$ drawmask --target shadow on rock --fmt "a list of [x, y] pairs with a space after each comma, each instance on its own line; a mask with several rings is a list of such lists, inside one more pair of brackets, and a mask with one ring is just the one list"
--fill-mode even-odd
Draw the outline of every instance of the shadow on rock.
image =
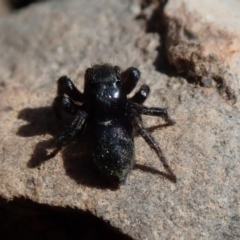
[[40, 204], [24, 198], [13, 198], [15, 199], [10, 201], [0, 197], [0, 227], [1, 239], [5, 240], [24, 239], [49, 240], [50, 239], [64, 240], [77, 239], [89, 239], [93, 240], [102, 239], [108, 240], [112, 239], [117, 240], [133, 240], [129, 235], [124, 234], [118, 229], [112, 226], [106, 221], [97, 217], [90, 212], [64, 206], [65, 207], [58, 207], [45, 204]]
[[[24, 137], [31, 137], [41, 135], [49, 134], [55, 136], [60, 129], [61, 128], [59, 124], [57, 124], [57, 120], [52, 111], [51, 107], [43, 107], [34, 109], [28, 108], [19, 111], [18, 118], [29, 122], [25, 125], [21, 126], [18, 130], [17, 135]], [[54, 138], [52, 139], [44, 140], [40, 142], [36, 145], [33, 153], [30, 160], [28, 162], [27, 166], [30, 168], [34, 168], [39, 166], [46, 161], [52, 157], [47, 153], [47, 149], [49, 149], [54, 146], [56, 140]]]
[[24, 137], [30, 137], [34, 136], [47, 134], [56, 135], [59, 130], [60, 126], [58, 123], [54, 113], [53, 112], [51, 107], [42, 107], [38, 108], [27, 108], [20, 111], [18, 115], [18, 118], [24, 120], [28, 122], [28, 124], [21, 126], [18, 130], [17, 135]]
[[171, 176], [172, 175], [170, 175], [166, 173], [150, 167], [149, 166], [145, 166], [140, 164], [135, 164], [134, 169], [139, 170], [145, 172], [147, 172], [153, 174], [158, 175], [169, 180], [170, 181], [174, 183], [175, 183], [177, 182], [173, 180]]
[[166, 0], [159, 0], [157, 5], [151, 7], [153, 7], [153, 11], [150, 17], [145, 16], [144, 12], [144, 8], [148, 9], [152, 3], [151, 1], [146, 2], [145, 6], [141, 6], [143, 7], [143, 12], [136, 18], [139, 19], [144, 19], [146, 22], [146, 33], [158, 33], [160, 37], [161, 41], [158, 46], [156, 50], [158, 53], [156, 58], [153, 63], [154, 66], [156, 70], [169, 76], [170, 77], [175, 77], [179, 76], [179, 75], [175, 67], [170, 64], [167, 57], [167, 52], [166, 39], [167, 29], [166, 18], [164, 15], [164, 8], [168, 1]]
[[[27, 167], [34, 168], [38, 167], [45, 162], [53, 158], [60, 150], [56, 148], [58, 138], [66, 127], [70, 125], [72, 118], [57, 119], [51, 107], [43, 107], [34, 109], [28, 108], [24, 109], [19, 112], [18, 118], [27, 121], [28, 123], [20, 127], [17, 133], [17, 135], [24, 137], [30, 137], [47, 134], [52, 136], [52, 138], [38, 142], [36, 145], [31, 157], [27, 163]], [[117, 190], [119, 186], [110, 183], [103, 177], [101, 175], [94, 164], [91, 153], [91, 129], [87, 128], [83, 133], [76, 135], [73, 141], [61, 150], [64, 165], [66, 173], [69, 177], [75, 180], [78, 184], [82, 184], [90, 187], [106, 189]], [[167, 178], [170, 179], [168, 175], [157, 170], [137, 164], [135, 168], [147, 172], [154, 174], [158, 174]], [[151, 131], [162, 126], [155, 126], [150, 129]], [[65, 122], [65, 126], [61, 123]]]
[[5, 1], [9, 6], [10, 7], [14, 10], [16, 10], [24, 8], [34, 3], [48, 1], [46, 0], [5, 0]]

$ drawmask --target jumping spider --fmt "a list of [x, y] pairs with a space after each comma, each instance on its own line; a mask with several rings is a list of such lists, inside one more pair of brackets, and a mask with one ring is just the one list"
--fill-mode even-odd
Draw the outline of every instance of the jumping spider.
[[142, 85], [132, 98], [127, 99], [127, 95], [134, 89], [137, 84], [140, 77], [140, 72], [137, 68], [131, 67], [121, 73], [119, 67], [108, 64], [99, 64], [87, 69], [85, 75], [84, 94], [77, 89], [69, 78], [65, 76], [59, 78], [58, 85], [57, 96], [52, 104], [57, 114], [62, 109], [75, 117], [72, 123], [60, 137], [58, 141], [59, 148], [69, 143], [76, 134], [84, 129], [87, 123], [92, 123], [92, 148], [93, 158], [96, 165], [100, 172], [112, 182], [119, 184], [123, 183], [134, 165], [134, 149], [133, 130], [136, 130], [156, 153], [173, 181], [176, 182], [176, 177], [166, 161], [158, 144], [150, 134], [144, 127], [140, 115], [142, 114], [161, 117], [170, 124], [175, 124], [169, 117], [166, 109], [160, 108], [148, 108], [142, 105], [149, 95], [150, 89], [148, 85]]

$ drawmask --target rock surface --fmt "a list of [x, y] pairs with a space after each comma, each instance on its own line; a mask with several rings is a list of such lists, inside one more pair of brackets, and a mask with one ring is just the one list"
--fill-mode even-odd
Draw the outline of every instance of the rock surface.
[[[190, 84], [186, 79], [179, 77], [170, 77], [155, 70], [153, 64], [157, 56], [156, 48], [159, 44], [158, 34], [147, 34], [142, 28], [140, 23], [134, 20], [135, 7], [130, 0], [116, 1], [100, 0], [102, 1], [72, 0], [70, 1], [54, 1], [32, 6], [15, 14], [4, 17], [0, 23], [0, 168], [0, 195], [9, 200], [15, 197], [23, 197], [53, 206], [68, 206], [91, 212], [135, 239], [238, 239], [240, 235], [239, 231], [240, 217], [240, 167], [239, 163], [240, 157], [240, 117], [238, 103], [234, 105], [219, 95], [215, 88], [207, 88]], [[138, 135], [135, 140], [137, 165], [130, 175], [125, 185], [114, 191], [102, 182], [91, 161], [87, 136], [81, 136], [52, 159], [46, 159], [46, 150], [50, 148], [63, 129], [51, 110], [51, 103], [55, 95], [57, 77], [65, 74], [69, 75], [81, 90], [83, 86], [83, 77], [85, 69], [93, 64], [103, 61], [118, 64], [124, 69], [132, 65], [139, 68], [142, 73], [141, 82], [149, 84], [151, 88], [151, 94], [146, 102], [146, 106], [155, 106], [168, 107], [170, 115], [178, 122], [175, 126], [157, 129], [152, 133], [160, 145], [170, 165], [177, 176], [178, 180], [176, 185], [163, 176], [164, 170], [155, 154]], [[161, 120], [151, 117], [143, 117], [144, 123], [149, 127], [161, 124]], [[238, 94], [235, 78], [226, 83]]]
[[188, 77], [195, 78], [201, 85], [209, 87], [217, 87], [221, 92], [226, 93], [227, 97], [236, 101], [236, 99], [240, 92], [240, 13], [239, 11], [240, 5], [239, 1], [231, 0], [233, 1], [215, 0], [211, 1], [205, 0], [201, 1], [187, 0], [169, 0], [164, 9], [164, 14], [167, 19], [168, 26], [168, 30], [166, 42], [169, 62], [175, 66], [179, 72], [185, 73]]
[[7, 5], [6, 1], [1, 0], [0, 3], [0, 17], [4, 16], [8, 14], [9, 14], [10, 10], [9, 6]]

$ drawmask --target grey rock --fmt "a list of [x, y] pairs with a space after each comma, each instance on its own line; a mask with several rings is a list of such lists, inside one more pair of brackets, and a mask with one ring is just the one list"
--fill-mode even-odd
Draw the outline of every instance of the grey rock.
[[[79, 209], [89, 211], [135, 239], [236, 239], [240, 237], [239, 231], [240, 179], [240, 149], [239, 145], [240, 117], [238, 104], [232, 105], [218, 94], [214, 88], [205, 88], [189, 84], [185, 79], [178, 77], [170, 77], [154, 70], [153, 63], [157, 56], [156, 48], [159, 44], [158, 34], [147, 34], [138, 22], [134, 20], [132, 1], [100, 1], [72, 0], [70, 1], [54, 1], [32, 6], [15, 14], [4, 17], [0, 23], [0, 191], [0, 195], [6, 199], [10, 200], [16, 197], [22, 197], [53, 206], [68, 206]], [[152, 133], [159, 143], [170, 165], [179, 179], [176, 185], [162, 175], [164, 170], [155, 154], [139, 136], [135, 138], [137, 167], [132, 172], [124, 185], [115, 191], [101, 184], [99, 176], [92, 164], [86, 136], [81, 137], [52, 159], [46, 159], [46, 149], [50, 148], [54, 142], [53, 136], [58, 137], [63, 129], [51, 110], [51, 104], [55, 94], [57, 78], [65, 74], [69, 75], [80, 89], [83, 90], [83, 79], [85, 68], [102, 61], [117, 64], [124, 69], [130, 66], [138, 67], [142, 73], [140, 84], [147, 83], [151, 88], [151, 94], [146, 102], [146, 106], [168, 107], [170, 115], [176, 120], [177, 124], [171, 127], [161, 127]], [[160, 119], [144, 116], [143, 121], [148, 128], [164, 123]]]

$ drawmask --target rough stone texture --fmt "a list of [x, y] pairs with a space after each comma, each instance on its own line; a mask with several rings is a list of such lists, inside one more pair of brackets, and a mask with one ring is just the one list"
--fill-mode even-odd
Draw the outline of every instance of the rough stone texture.
[[8, 14], [9, 14], [10, 10], [9, 6], [7, 5], [6, 1], [2, 0], [0, 0], [0, 17], [4, 16]]
[[[13, 15], [3, 18], [0, 24], [0, 193], [3, 198], [25, 197], [37, 202], [57, 206], [68, 206], [88, 211], [103, 219], [135, 239], [240, 239], [239, 227], [240, 223], [240, 161], [240, 117], [238, 104], [234, 105], [220, 96], [214, 88], [205, 88], [193, 85], [181, 77], [169, 77], [155, 70], [153, 63], [158, 54], [155, 50], [159, 43], [158, 34], [146, 34], [137, 21], [133, 20], [135, 8], [130, 1], [102, 1], [70, 0], [34, 5]], [[177, 122], [176, 126], [166, 128], [162, 127], [154, 131], [153, 135], [159, 143], [168, 161], [178, 178], [177, 184], [172, 183], [163, 174], [164, 170], [154, 153], [140, 137], [136, 137], [136, 154], [137, 168], [133, 170], [126, 183], [118, 190], [114, 191], [101, 181], [91, 160], [86, 135], [80, 137], [51, 160], [46, 158], [46, 152], [64, 129], [55, 117], [50, 106], [55, 94], [55, 82], [60, 75], [68, 74], [81, 90], [83, 86], [83, 77], [86, 66], [103, 61], [107, 61], [126, 68], [132, 65], [138, 67], [142, 73], [141, 82], [149, 84], [152, 90], [146, 105], [168, 107], [170, 114]], [[149, 127], [161, 124], [161, 120], [151, 117], [143, 117], [144, 123]]]
[[209, 87], [217, 86], [221, 92], [226, 93], [228, 98], [236, 100], [240, 92], [240, 11], [239, 13], [240, 5], [239, 1], [233, 0], [229, 1], [223, 0], [215, 0], [211, 1], [205, 0], [201, 1], [187, 0], [169, 0], [164, 10], [164, 14], [167, 19], [168, 29], [166, 43], [169, 62], [175, 66], [179, 72], [184, 73], [198, 81], [204, 86]]

